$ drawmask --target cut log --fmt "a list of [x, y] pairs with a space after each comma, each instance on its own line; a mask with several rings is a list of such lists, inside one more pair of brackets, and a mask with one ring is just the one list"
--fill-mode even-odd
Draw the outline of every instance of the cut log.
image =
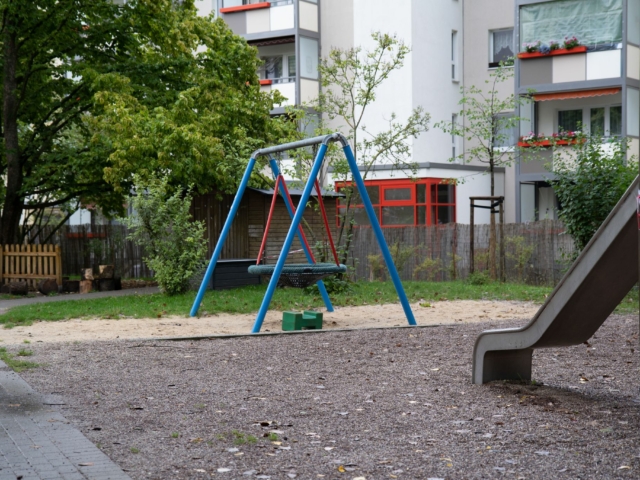
[[70, 280], [66, 279], [68, 280], [63, 280], [62, 291], [68, 293], [78, 293], [80, 288], [80, 281], [76, 280]]
[[99, 278], [104, 279], [113, 279], [114, 277], [114, 266], [112, 265], [99, 265]]
[[90, 293], [93, 289], [93, 281], [91, 280], [81, 280], [79, 283], [79, 293], [82, 294]]
[[115, 284], [114, 279], [101, 279], [97, 282], [99, 282], [99, 286], [98, 290], [101, 291], [111, 291], [115, 290]]
[[84, 268], [86, 269], [81, 269], [81, 279], [84, 280], [92, 280], [94, 279], [93, 270], [92, 268]]
[[53, 293], [58, 293], [58, 285], [56, 279], [43, 279], [38, 284], [38, 291], [44, 295], [49, 295]]
[[27, 295], [29, 290], [27, 282], [23, 282], [17, 281], [19, 282], [11, 282], [0, 287], [0, 293], [6, 294], [17, 295]]

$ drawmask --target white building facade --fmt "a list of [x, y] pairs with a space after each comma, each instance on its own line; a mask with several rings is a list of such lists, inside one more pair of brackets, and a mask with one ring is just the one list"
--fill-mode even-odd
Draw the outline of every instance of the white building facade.
[[[403, 122], [416, 107], [420, 106], [431, 115], [430, 130], [412, 141], [409, 161], [418, 166], [415, 177], [384, 164], [377, 165], [367, 174], [366, 183], [383, 227], [452, 223], [470, 223], [470, 197], [490, 195], [490, 180], [486, 165], [471, 158], [453, 161], [469, 145], [466, 139], [454, 137], [432, 126], [438, 122], [464, 122], [457, 115], [460, 109], [461, 85], [483, 86], [494, 66], [495, 46], [515, 52], [513, 0], [447, 0], [435, 2], [420, 0], [399, 0], [391, 4], [380, 0], [201, 0], [196, 3], [202, 14], [209, 14], [216, 8], [219, 15], [234, 31], [256, 47], [265, 64], [259, 73], [263, 90], [279, 90], [289, 101], [272, 114], [282, 114], [286, 105], [311, 101], [319, 90], [318, 62], [334, 48], [371, 50], [375, 46], [371, 34], [376, 31], [395, 35], [412, 48], [402, 68], [394, 72], [377, 90], [375, 103], [368, 107], [365, 121], [368, 131], [375, 133], [386, 129], [392, 112]], [[495, 195], [506, 196], [506, 221], [515, 221], [515, 169], [497, 167]], [[475, 223], [489, 223], [489, 212], [483, 209], [475, 212]], [[335, 181], [330, 172], [326, 177], [326, 188], [334, 188]], [[507, 95], [514, 91], [511, 83], [502, 87]]]

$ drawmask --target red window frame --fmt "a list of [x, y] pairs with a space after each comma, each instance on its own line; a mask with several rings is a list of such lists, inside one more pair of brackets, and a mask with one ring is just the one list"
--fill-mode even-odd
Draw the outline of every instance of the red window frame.
[[[378, 187], [378, 202], [372, 201], [372, 205], [383, 228], [399, 228], [407, 226], [426, 226], [438, 224], [438, 207], [452, 207], [453, 211], [449, 223], [456, 223], [456, 186], [441, 178], [423, 178], [415, 181], [410, 179], [375, 180], [365, 181], [365, 187]], [[386, 223], [384, 217], [384, 207], [413, 207], [413, 223], [402, 223], [398, 224]], [[386, 199], [386, 192], [395, 189], [410, 189], [409, 198], [396, 200]], [[437, 189], [441, 184], [451, 188], [451, 198], [446, 202], [439, 202]], [[341, 204], [341, 199], [338, 199], [336, 205], [336, 222], [339, 227], [341, 212], [344, 208]], [[346, 186], [353, 186], [353, 182], [336, 182], [335, 187], [338, 192]], [[424, 185], [425, 194], [424, 202], [418, 200], [418, 187]], [[419, 214], [424, 208], [424, 223], [420, 222]], [[351, 205], [351, 208], [364, 208], [362, 203]], [[355, 225], [362, 228], [369, 225]]]

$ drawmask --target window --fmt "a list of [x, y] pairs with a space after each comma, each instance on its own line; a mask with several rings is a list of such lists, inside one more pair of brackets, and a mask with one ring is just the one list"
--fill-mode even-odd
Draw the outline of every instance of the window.
[[452, 30], [451, 37], [451, 77], [453, 81], [458, 81], [457, 60], [458, 54], [457, 49], [458, 51], [457, 40], [457, 32]]
[[[458, 156], [457, 148], [458, 138], [453, 132], [451, 136], [452, 146], [452, 157], [451, 157], [454, 161], [457, 160], [457, 154]], [[456, 114], [452, 114], [452, 118], [451, 121], [452, 125], [452, 129], [456, 127], [458, 122], [458, 115]]]
[[[619, 104], [618, 106], [608, 106], [590, 107], [583, 109], [567, 110], [558, 112], [558, 132], [567, 131], [576, 131], [583, 130], [588, 133], [595, 135], [606, 136], [620, 136], [622, 133], [622, 108]], [[583, 118], [587, 120], [583, 124]]]
[[593, 46], [601, 48], [617, 48], [622, 39], [623, 15], [624, 0], [562, 0], [558, 1], [524, 5], [520, 7], [520, 42], [525, 43], [534, 42], [540, 40], [547, 44], [549, 40], [562, 41], [566, 35], [575, 35], [583, 45]]
[[231, 7], [261, 3], [264, 1], [270, 1], [268, 0], [224, 0], [223, 3], [223, 8], [227, 8]]
[[609, 134], [613, 136], [620, 136], [622, 133], [622, 106], [613, 106], [609, 108], [610, 112], [609, 119], [610, 123], [609, 130]]
[[263, 64], [259, 70], [259, 78], [264, 80], [268, 79], [273, 81], [273, 83], [287, 83], [295, 81], [296, 73], [296, 58], [294, 54], [261, 57]]
[[[415, 182], [410, 179], [369, 181], [365, 182], [365, 186], [372, 203], [375, 213], [383, 227], [395, 227], [444, 224], [455, 222], [455, 186], [443, 183], [442, 179], [426, 178]], [[351, 191], [352, 198], [350, 203], [354, 222], [359, 226], [366, 226], [370, 224], [368, 217], [357, 191]], [[338, 224], [346, 212], [346, 201], [343, 197], [338, 202]], [[337, 183], [336, 190], [346, 193], [351, 189], [356, 189], [353, 185], [345, 183]]]
[[577, 131], [581, 130], [581, 127], [583, 119], [583, 109], [578, 109], [576, 110], [566, 110], [558, 112], [558, 132], [562, 132]]
[[496, 131], [493, 144], [493, 147], [497, 149], [505, 149], [513, 147], [516, 145], [517, 137], [517, 123], [514, 119], [513, 114], [501, 114], [496, 117]]
[[318, 40], [310, 38], [300, 37], [300, 59], [301, 63], [300, 68], [300, 73], [302, 77], [313, 79], [318, 79], [319, 44]]
[[490, 53], [489, 68], [495, 68], [499, 67], [501, 61], [507, 64], [512, 64], [514, 55], [514, 42], [513, 29], [506, 29], [504, 30], [498, 30], [490, 32]]

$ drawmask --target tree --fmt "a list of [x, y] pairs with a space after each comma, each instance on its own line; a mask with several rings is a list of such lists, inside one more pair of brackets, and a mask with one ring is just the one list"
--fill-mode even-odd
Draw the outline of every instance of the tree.
[[168, 295], [174, 295], [186, 292], [193, 277], [202, 271], [206, 263], [207, 242], [204, 236], [205, 229], [203, 221], [192, 221], [190, 210], [192, 199], [190, 188], [185, 192], [176, 191], [169, 186], [167, 177], [142, 179], [136, 175], [135, 182], [136, 195], [130, 198], [130, 202], [134, 209], [134, 215], [123, 219], [132, 230], [129, 238], [145, 249], [145, 263], [153, 270], [161, 290]]
[[[118, 6], [111, 0], [0, 0], [2, 54], [2, 147], [0, 159], [0, 177], [6, 178], [6, 188], [0, 186], [0, 244], [18, 242], [30, 232], [33, 237], [53, 207], [64, 212], [54, 227], [62, 224], [80, 203], [98, 205], [107, 215], [121, 214], [135, 171], [148, 173], [160, 171], [171, 176], [173, 184], [184, 183], [186, 177], [198, 179], [197, 189], [218, 187], [227, 191], [241, 172], [238, 158], [289, 127], [284, 120], [270, 121], [269, 112], [276, 97], [259, 93], [256, 50], [231, 33], [222, 21], [198, 17], [193, 0], [133, 0]], [[218, 109], [218, 117], [210, 112]]]
[[[461, 95], [459, 117], [463, 119], [463, 123], [444, 122], [438, 122], [435, 126], [452, 135], [461, 137], [465, 139], [465, 149], [456, 157], [448, 160], [453, 161], [459, 159], [465, 162], [471, 159], [488, 165], [487, 170], [490, 176], [490, 196], [495, 196], [495, 168], [503, 166], [509, 166], [515, 161], [515, 154], [513, 150], [496, 147], [508, 144], [511, 139], [509, 132], [518, 124], [521, 119], [514, 115], [508, 115], [515, 110], [516, 106], [527, 100], [512, 94], [503, 97], [500, 92], [499, 85], [513, 77], [513, 68], [508, 68], [505, 63], [501, 62], [500, 67], [490, 74], [490, 79], [485, 81], [486, 88], [482, 89], [475, 86], [461, 87], [460, 91]], [[496, 264], [496, 234], [495, 215], [491, 212], [490, 219], [490, 231], [489, 252], [490, 274], [492, 279], [497, 279]]]
[[627, 161], [628, 142], [625, 138], [611, 137], [606, 139], [599, 135], [593, 135], [589, 137], [579, 136], [575, 144], [569, 149], [563, 149], [562, 155], [556, 153], [553, 165], [550, 169], [555, 174], [555, 179], [549, 180], [558, 198], [561, 208], [558, 215], [563, 221], [568, 233], [572, 236], [579, 251], [583, 249], [631, 184], [637, 175], [638, 165], [636, 156]]
[[[375, 164], [385, 162], [400, 170], [409, 170], [415, 174], [416, 168], [415, 163], [410, 161], [411, 153], [410, 140], [427, 131], [430, 117], [422, 107], [415, 108], [409, 117], [402, 123], [393, 112], [389, 114], [388, 126], [384, 131], [373, 132], [366, 128], [367, 109], [375, 102], [377, 89], [396, 71], [403, 67], [404, 61], [410, 50], [403, 41], [394, 36], [378, 32], [371, 35], [376, 44], [372, 50], [365, 50], [360, 47], [345, 50], [335, 48], [330, 51], [328, 58], [323, 59], [319, 68], [323, 90], [314, 109], [324, 116], [319, 126], [326, 131], [328, 123], [341, 129], [351, 142], [356, 160], [365, 180]], [[354, 186], [341, 189], [346, 195], [343, 205], [337, 242], [341, 247], [341, 262], [346, 264], [354, 225], [353, 208], [357, 195]], [[350, 170], [343, 155], [332, 155], [330, 159], [333, 177], [348, 184], [351, 180]]]

